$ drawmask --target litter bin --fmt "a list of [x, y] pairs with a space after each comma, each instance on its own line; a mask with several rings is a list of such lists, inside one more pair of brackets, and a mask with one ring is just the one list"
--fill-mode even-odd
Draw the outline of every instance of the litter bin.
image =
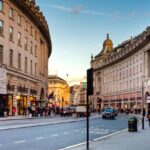
[[132, 116], [130, 118], [129, 116], [128, 123], [128, 131], [131, 132], [136, 132], [137, 130], [137, 118]]

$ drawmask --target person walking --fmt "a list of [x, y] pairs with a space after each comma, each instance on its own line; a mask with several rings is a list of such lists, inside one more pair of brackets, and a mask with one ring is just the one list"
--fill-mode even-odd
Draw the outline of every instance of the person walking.
[[150, 127], [150, 108], [148, 108], [148, 112], [147, 116], [149, 124]]

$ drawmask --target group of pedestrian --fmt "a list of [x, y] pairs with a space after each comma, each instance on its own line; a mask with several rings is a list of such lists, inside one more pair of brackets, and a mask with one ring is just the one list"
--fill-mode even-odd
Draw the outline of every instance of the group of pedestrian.
[[59, 114], [59, 109], [60, 111], [59, 107], [53, 107], [47, 106], [43, 107], [45, 106], [38, 107], [32, 106], [28, 106], [27, 109], [27, 115], [31, 116], [29, 117], [33, 117], [48, 116], [52, 116], [50, 115], [54, 114], [52, 115]]

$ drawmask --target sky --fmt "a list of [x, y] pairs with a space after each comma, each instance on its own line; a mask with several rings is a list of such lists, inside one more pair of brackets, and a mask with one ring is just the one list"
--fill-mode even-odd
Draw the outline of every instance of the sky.
[[49, 59], [49, 74], [55, 74], [71, 83], [76, 83], [84, 79], [86, 75], [86, 71], [90, 66], [91, 54], [96, 55], [102, 50], [103, 43], [106, 38], [106, 34], [109, 33], [109, 36], [113, 43], [114, 48], [119, 44], [128, 39], [132, 36], [132, 37], [136, 36], [145, 30], [147, 26], [150, 26], [150, 0], [36, 0], [36, 4], [40, 6], [40, 10], [42, 11], [48, 23], [52, 42], [52, 53]]

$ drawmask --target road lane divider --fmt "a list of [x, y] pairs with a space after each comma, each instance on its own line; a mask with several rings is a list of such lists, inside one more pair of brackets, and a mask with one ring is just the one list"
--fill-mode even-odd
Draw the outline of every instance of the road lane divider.
[[54, 135], [51, 136], [54, 137], [58, 136], [58, 134], [54, 134]]
[[39, 137], [34, 140], [41, 140], [45, 138], [43, 137]]
[[17, 144], [26, 142], [26, 140], [22, 140], [20, 141], [16, 141], [13, 143]]

